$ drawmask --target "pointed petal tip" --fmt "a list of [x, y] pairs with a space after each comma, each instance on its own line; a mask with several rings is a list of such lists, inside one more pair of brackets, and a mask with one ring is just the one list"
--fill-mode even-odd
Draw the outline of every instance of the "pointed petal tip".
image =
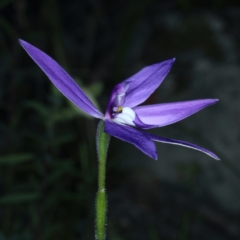
[[215, 104], [219, 102], [219, 99], [205, 99], [208, 100], [209, 103], [208, 106]]
[[[146, 155], [156, 161], [158, 160], [158, 156], [157, 151], [154, 143], [155, 150], [151, 152], [147, 152], [149, 153], [145, 152]], [[153, 141], [152, 141], [153, 143], [155, 142]]]
[[[215, 154], [207, 150], [207, 152], [203, 152], [212, 158], [218, 161], [222, 160]], [[196, 150], [197, 150], [197, 149], [196, 148]]]
[[19, 44], [26, 50], [26, 48], [33, 47], [31, 44], [21, 39], [18, 39]]
[[151, 152], [147, 152], [149, 153], [145, 152], [145, 154], [156, 161], [158, 160], [158, 156], [156, 147], [154, 143], [154, 141], [150, 140], [153, 142], [155, 150]]
[[157, 152], [153, 152], [155, 153], [149, 153], [151, 154], [148, 153], [144, 153], [151, 158], [156, 161], [158, 160], [158, 156]]
[[20, 39], [18, 39], [19, 44], [22, 45], [26, 43], [24, 40]]
[[172, 58], [170, 59], [165, 61], [165, 63], [171, 64], [170, 65], [171, 67], [176, 60], [176, 58]]
[[165, 62], [168, 66], [169, 64], [169, 72], [172, 66], [176, 60], [176, 58], [171, 58], [173, 59], [166, 60]]

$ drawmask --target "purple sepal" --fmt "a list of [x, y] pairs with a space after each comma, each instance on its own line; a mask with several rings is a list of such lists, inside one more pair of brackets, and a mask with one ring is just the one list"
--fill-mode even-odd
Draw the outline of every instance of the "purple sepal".
[[167, 125], [172, 124], [181, 120], [188, 117], [193, 114], [201, 110], [206, 107], [216, 103], [219, 99], [204, 99], [202, 100], [196, 100], [179, 102], [169, 103], [158, 104], [143, 106], [141, 106], [133, 108], [133, 109], [138, 116], [140, 120], [144, 123], [148, 125], [153, 125], [148, 128], [162, 127]]
[[170, 144], [177, 145], [189, 148], [191, 148], [198, 151], [202, 152], [213, 158], [217, 160], [220, 160], [220, 158], [216, 155], [210, 151], [201, 147], [198, 146], [194, 144], [179, 140], [165, 138], [158, 136], [150, 134], [149, 133], [149, 136], [153, 141], [157, 141], [158, 142]]
[[106, 133], [119, 139], [127, 142], [132, 144], [144, 153], [150, 157], [156, 160], [157, 160], [157, 156], [155, 144], [154, 143], [151, 139], [149, 135], [129, 126], [123, 125], [118, 124], [111, 121], [106, 120], [105, 123], [105, 130], [104, 128], [105, 133]]
[[170, 70], [175, 60], [175, 58], [169, 60], [148, 66], [144, 68], [134, 75], [122, 82], [123, 83], [121, 84], [128, 85], [128, 89], [125, 98], [125, 102], [123, 106], [133, 107], [138, 105], [145, 101], [159, 86], [162, 82]]
[[54, 60], [46, 54], [40, 50], [28, 43], [20, 39], [19, 42], [29, 55], [35, 62], [44, 72], [61, 93], [64, 95], [77, 106], [84, 111], [90, 115], [94, 117], [102, 119], [103, 115], [94, 105], [80, 88], [76, 83], [60, 65]]

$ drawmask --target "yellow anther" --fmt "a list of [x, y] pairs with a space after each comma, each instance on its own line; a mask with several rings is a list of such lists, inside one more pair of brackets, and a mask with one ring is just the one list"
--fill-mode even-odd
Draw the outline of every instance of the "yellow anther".
[[123, 107], [121, 106], [119, 106], [117, 110], [117, 114], [118, 113], [122, 112]]

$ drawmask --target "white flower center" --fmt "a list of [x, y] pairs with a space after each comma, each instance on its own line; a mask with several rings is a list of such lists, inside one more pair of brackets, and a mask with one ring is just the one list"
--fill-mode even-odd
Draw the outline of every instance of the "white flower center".
[[[124, 107], [121, 109], [121, 113], [117, 114], [117, 116], [112, 120], [115, 122], [121, 123], [133, 126], [135, 126], [134, 122], [133, 122], [135, 118], [136, 115], [134, 111], [129, 107]], [[117, 112], [117, 109], [113, 109], [113, 110]]]

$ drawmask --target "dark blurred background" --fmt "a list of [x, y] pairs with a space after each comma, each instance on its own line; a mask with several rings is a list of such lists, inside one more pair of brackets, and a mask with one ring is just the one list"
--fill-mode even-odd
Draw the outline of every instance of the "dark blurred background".
[[239, 0], [204, 0], [200, 1], [186, 0], [130, 0], [126, 1], [90, 0], [0, 0], [0, 107], [1, 113], [0, 132], [0, 240], [48, 240], [52, 239], [67, 240], [81, 239], [88, 240], [94, 239], [95, 198], [97, 187], [97, 162], [95, 146], [95, 136], [97, 121], [86, 116], [64, 98], [19, 45], [17, 39], [21, 38], [41, 49], [59, 62], [89, 95], [103, 112], [106, 107], [109, 94], [116, 83], [125, 79], [145, 66], [174, 57], [178, 58], [162, 86], [148, 99], [147, 104], [206, 98], [220, 98], [219, 103], [204, 110], [185, 120], [167, 127], [151, 130], [154, 134], [189, 141], [204, 147], [219, 155], [222, 161], [216, 161], [201, 153], [189, 149], [157, 143], [159, 161], [154, 161], [143, 154], [131, 145], [112, 138], [110, 146], [107, 167], [108, 212], [107, 239], [116, 240], [186, 240], [190, 239], [221, 240], [240, 239], [240, 165], [239, 161], [240, 123], [240, 4]]

